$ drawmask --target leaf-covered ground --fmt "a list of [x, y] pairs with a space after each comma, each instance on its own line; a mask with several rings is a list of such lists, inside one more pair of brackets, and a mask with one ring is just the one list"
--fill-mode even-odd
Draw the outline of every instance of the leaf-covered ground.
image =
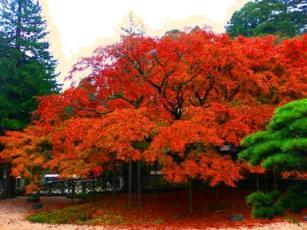
[[[195, 192], [193, 197], [194, 202], [193, 206], [194, 210], [193, 214], [189, 214], [188, 209], [187, 191], [181, 191], [165, 192], [156, 194], [152, 193], [148, 193], [142, 194], [142, 209], [137, 208], [136, 196], [133, 196], [132, 208], [127, 207], [127, 194], [117, 194], [115, 200], [111, 194], [97, 197], [94, 202], [90, 199], [83, 203], [71, 205], [66, 204], [65, 206], [43, 211], [33, 214], [27, 218], [31, 221], [35, 222], [59, 224], [102, 225], [106, 227], [135, 228], [141, 229], [146, 228], [162, 229], [166, 227], [171, 228], [187, 228], [197, 229], [237, 227], [249, 227], [278, 222], [291, 222], [297, 225], [298, 229], [304, 226], [303, 216], [307, 214], [306, 210], [299, 214], [287, 213], [282, 217], [277, 217], [272, 220], [256, 220], [250, 217], [250, 209], [245, 203], [245, 197], [250, 191], [235, 190], [229, 189], [216, 192], [216, 190]], [[235, 222], [227, 219], [233, 214], [244, 214], [244, 220]]]

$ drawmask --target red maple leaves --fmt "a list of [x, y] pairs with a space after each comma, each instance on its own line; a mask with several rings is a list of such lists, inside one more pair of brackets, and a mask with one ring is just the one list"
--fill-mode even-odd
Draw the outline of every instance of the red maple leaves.
[[[98, 173], [109, 169], [112, 161], [142, 160], [148, 163], [158, 162], [166, 179], [175, 182], [182, 182], [192, 178], [209, 180], [212, 186], [222, 182], [233, 187], [235, 181], [241, 178], [240, 171], [241, 165], [232, 160], [229, 155], [221, 154], [219, 148], [225, 144], [237, 147], [245, 136], [264, 127], [277, 106], [290, 100], [307, 96], [306, 77], [306, 35], [280, 42], [274, 37], [249, 38], [239, 37], [233, 40], [226, 35], [217, 35], [198, 30], [188, 33], [180, 33], [159, 38], [151, 38], [131, 36], [114, 45], [97, 49], [93, 56], [80, 60], [72, 69], [69, 78], [73, 80], [75, 75], [90, 73], [79, 83], [78, 87], [73, 87], [58, 95], [39, 97], [39, 106], [34, 115], [33, 125], [22, 133], [9, 133], [0, 140], [7, 146], [1, 157], [11, 159], [16, 157], [16, 151], [23, 161], [12, 161], [16, 173], [27, 175], [21, 164], [30, 164], [32, 157], [24, 146], [19, 145], [20, 135], [24, 135], [32, 129], [41, 129], [43, 134], [32, 134], [34, 139], [32, 151], [39, 146], [42, 138], [47, 139], [52, 148], [52, 154], [39, 162], [43, 168], [55, 170], [65, 177], [74, 175], [85, 176], [91, 173]], [[8, 152], [14, 147], [15, 154]]]

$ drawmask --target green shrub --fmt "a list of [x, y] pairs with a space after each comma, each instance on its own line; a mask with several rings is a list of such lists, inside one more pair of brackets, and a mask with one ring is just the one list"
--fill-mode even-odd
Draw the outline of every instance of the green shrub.
[[307, 192], [303, 185], [297, 185], [292, 187], [284, 194], [283, 194], [278, 202], [284, 209], [288, 209], [291, 211], [296, 212], [300, 212], [305, 208], [307, 207]]
[[268, 193], [259, 192], [255, 192], [246, 197], [247, 203], [252, 205], [252, 216], [255, 218], [265, 218], [272, 219], [274, 216], [283, 214], [283, 210], [282, 206], [278, 203], [276, 202], [279, 196], [279, 192], [275, 191]]
[[306, 190], [303, 185], [297, 185], [288, 189], [284, 194], [280, 194], [279, 192], [275, 191], [267, 193], [259, 192], [255, 192], [249, 195], [246, 199], [248, 204], [252, 204], [252, 216], [255, 218], [266, 218], [271, 219], [275, 216], [283, 214], [284, 210], [289, 210], [295, 212], [299, 212], [303, 210], [303, 209], [307, 207], [307, 194]]
[[40, 200], [40, 195], [37, 193], [33, 194], [31, 194], [27, 199], [28, 202], [39, 202]]

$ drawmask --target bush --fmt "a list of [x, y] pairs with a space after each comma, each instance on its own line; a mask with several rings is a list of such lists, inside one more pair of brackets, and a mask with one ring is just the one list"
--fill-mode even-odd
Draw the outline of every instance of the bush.
[[247, 203], [252, 205], [252, 216], [255, 218], [265, 218], [272, 219], [274, 216], [283, 214], [283, 209], [280, 203], [276, 202], [279, 196], [279, 192], [275, 191], [268, 193], [259, 192], [255, 192], [246, 197]]
[[289, 209], [291, 211], [296, 212], [300, 212], [305, 208], [307, 207], [307, 193], [306, 188], [302, 185], [297, 185], [292, 187], [283, 195], [282, 195], [279, 201], [280, 205], [285, 209]]
[[28, 202], [39, 202], [40, 201], [40, 197], [38, 193], [34, 193], [36, 194], [31, 194], [27, 199]]
[[301, 185], [297, 185], [288, 189], [288, 191], [283, 194], [278, 193], [280, 192], [275, 191], [268, 193], [259, 192], [255, 192], [249, 195], [246, 199], [248, 204], [252, 204], [252, 216], [255, 218], [266, 218], [271, 219], [275, 216], [283, 214], [284, 210], [289, 210], [295, 212], [299, 212], [303, 210], [303, 209], [307, 207], [307, 193], [305, 188]]

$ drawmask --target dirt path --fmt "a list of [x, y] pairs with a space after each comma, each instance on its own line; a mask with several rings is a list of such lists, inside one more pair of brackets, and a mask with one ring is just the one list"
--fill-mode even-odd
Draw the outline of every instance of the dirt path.
[[[54, 230], [52, 229], [61, 230], [102, 230], [106, 228], [100, 227], [89, 226], [69, 225], [59, 225], [41, 224], [37, 224], [31, 223], [24, 218], [31, 212], [31, 205], [26, 202], [24, 197], [18, 197], [18, 198], [6, 200], [0, 200], [0, 230]], [[307, 223], [301, 224], [300, 225], [287, 223], [275, 223], [267, 225], [263, 226], [255, 227], [252, 229], [263, 230], [307, 230]], [[44, 206], [43, 210], [50, 209], [48, 208], [56, 207], [60, 204], [65, 204], [71, 201], [65, 198], [55, 197], [49, 197], [47, 198], [42, 198], [42, 202]], [[247, 228], [241, 227], [242, 230]], [[230, 230], [234, 228], [226, 228]], [[150, 230], [148, 227], [146, 230]]]

